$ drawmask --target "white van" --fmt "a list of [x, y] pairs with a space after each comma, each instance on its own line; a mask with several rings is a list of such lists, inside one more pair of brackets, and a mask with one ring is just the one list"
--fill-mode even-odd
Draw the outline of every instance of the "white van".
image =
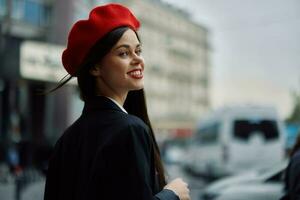
[[252, 106], [235, 106], [233, 107], [225, 107], [217, 110], [206, 116], [205, 119], [201, 119], [192, 138], [189, 146], [187, 150], [188, 158], [186, 164], [189, 169], [199, 174], [205, 175], [209, 177], [216, 178], [226, 175], [233, 174], [247, 170], [258, 168], [265, 168], [284, 161], [284, 130], [283, 123], [279, 118], [276, 112], [275, 108], [270, 107]]

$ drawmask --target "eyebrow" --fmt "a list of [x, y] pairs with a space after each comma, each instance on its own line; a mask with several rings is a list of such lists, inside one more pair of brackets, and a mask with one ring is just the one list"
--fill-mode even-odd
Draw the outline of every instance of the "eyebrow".
[[[130, 48], [130, 45], [126, 44], [121, 44], [123, 45], [120, 45], [113, 50], [116, 50], [123, 47], [128, 48]], [[134, 47], [136, 48], [141, 46], [141, 43], [139, 43]]]

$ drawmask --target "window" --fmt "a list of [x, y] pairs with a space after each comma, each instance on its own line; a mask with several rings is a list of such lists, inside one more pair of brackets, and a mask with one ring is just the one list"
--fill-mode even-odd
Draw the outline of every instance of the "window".
[[197, 130], [196, 134], [196, 138], [197, 142], [202, 143], [200, 144], [205, 144], [216, 143], [219, 139], [219, 134], [220, 124], [218, 123], [215, 123], [208, 125]]
[[38, 25], [40, 20], [40, 16], [42, 13], [41, 5], [35, 2], [30, 1], [26, 1], [25, 6], [24, 20], [33, 24], [37, 24]]
[[25, 0], [24, 11], [24, 21], [34, 25], [42, 26], [49, 23], [50, 13], [50, 7], [40, 2], [31, 0]]
[[[51, 7], [45, 4], [41, 1], [33, 0], [12, 0], [12, 18], [18, 20], [23, 21], [30, 24], [38, 26], [44, 26], [48, 24], [49, 24], [49, 22], [51, 11]], [[1, 2], [4, 1], [4, 2], [7, 0], [0, 0], [0, 6], [2, 7]], [[1, 12], [1, 7], [0, 9], [0, 14]]]
[[22, 0], [13, 0], [12, 3], [12, 18], [17, 19], [19, 20], [23, 18], [23, 13], [24, 1]]
[[261, 134], [265, 140], [270, 140], [275, 139], [279, 137], [276, 121], [272, 120], [252, 120], [254, 121], [246, 120], [235, 120], [234, 123], [234, 136], [238, 138], [243, 140], [247, 140], [254, 134]]
[[0, 17], [4, 16], [6, 13], [7, 6], [6, 5], [6, 0], [0, 0]]

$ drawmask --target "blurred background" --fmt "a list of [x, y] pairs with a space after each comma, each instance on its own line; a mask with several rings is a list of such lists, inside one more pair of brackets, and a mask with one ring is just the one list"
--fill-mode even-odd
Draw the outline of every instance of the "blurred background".
[[[180, 176], [190, 184], [192, 200], [241, 199], [278, 199], [283, 193], [282, 173], [288, 160], [288, 155], [300, 130], [300, 2], [296, 0], [248, 0], [244, 1], [232, 0], [205, 1], [201, 0], [117, 0], [132, 9], [143, 24], [139, 32], [143, 45], [143, 55], [146, 61], [145, 87], [149, 114], [160, 146], [169, 180]], [[55, 87], [58, 81], [66, 75], [61, 63], [61, 54], [66, 44], [68, 33], [73, 23], [79, 19], [87, 18], [91, 7], [113, 1], [87, 0], [0, 0], [0, 199], [11, 200], [42, 199], [48, 159], [55, 143], [65, 129], [80, 115], [83, 105], [79, 99], [75, 81], [49, 95], [38, 95], [39, 92]]]

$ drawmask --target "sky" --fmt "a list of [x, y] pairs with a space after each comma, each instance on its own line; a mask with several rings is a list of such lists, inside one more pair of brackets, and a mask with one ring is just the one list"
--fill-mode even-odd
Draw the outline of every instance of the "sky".
[[293, 101], [291, 95], [292, 91], [300, 91], [300, 0], [187, 0], [163, 0], [163, 1], [189, 12], [192, 20], [208, 28], [209, 30], [209, 40], [212, 50], [210, 55], [211, 63], [211, 95], [212, 107], [215, 108], [226, 105], [239, 104], [255, 104], [276, 106], [280, 117], [285, 118], [289, 115], [292, 109]]

